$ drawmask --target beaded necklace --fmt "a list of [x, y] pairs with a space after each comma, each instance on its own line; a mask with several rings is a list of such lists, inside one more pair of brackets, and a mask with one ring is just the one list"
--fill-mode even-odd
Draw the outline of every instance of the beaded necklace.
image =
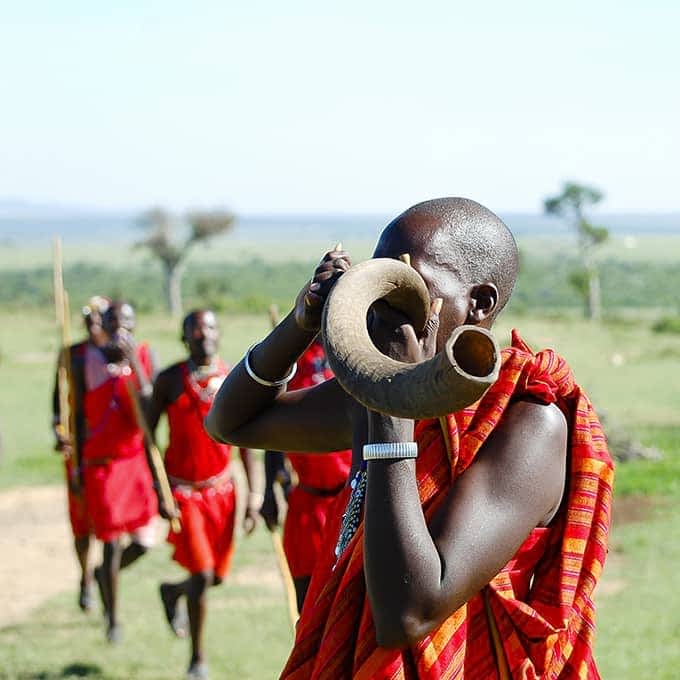
[[361, 519], [367, 484], [367, 463], [363, 461], [359, 470], [357, 471], [350, 484], [352, 491], [344, 514], [343, 514], [341, 527], [335, 550], [336, 564], [358, 529]]
[[[224, 379], [221, 374], [219, 365], [215, 364], [211, 364], [207, 366], [198, 365], [190, 359], [187, 362], [187, 376], [189, 385], [196, 396], [204, 403], [211, 404], [216, 393]], [[202, 386], [198, 380], [208, 380], [206, 385]], [[199, 377], [197, 381], [195, 374]]]

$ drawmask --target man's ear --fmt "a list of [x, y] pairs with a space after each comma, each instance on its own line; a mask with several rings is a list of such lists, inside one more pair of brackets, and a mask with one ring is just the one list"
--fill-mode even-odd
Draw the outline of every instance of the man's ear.
[[467, 322], [473, 324], [479, 325], [492, 316], [497, 307], [498, 303], [499, 295], [497, 287], [492, 283], [485, 283], [474, 286], [471, 291], [470, 298], [470, 305]]

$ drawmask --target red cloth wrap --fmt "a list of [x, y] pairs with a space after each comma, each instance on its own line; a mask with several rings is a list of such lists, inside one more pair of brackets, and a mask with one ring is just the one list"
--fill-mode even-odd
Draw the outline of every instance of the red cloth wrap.
[[[283, 545], [291, 573], [294, 578], [311, 576], [319, 554], [329, 511], [337, 496], [323, 496], [310, 493], [298, 485], [289, 494], [288, 505], [283, 534]], [[288, 454], [289, 459], [298, 476], [298, 483], [315, 489], [338, 490], [346, 483], [351, 465], [351, 450], [325, 454]]]
[[[217, 442], [208, 436], [204, 428], [203, 423], [213, 400], [203, 401], [189, 380], [189, 370], [185, 361], [180, 366], [182, 378], [183, 391], [174, 402], [168, 405], [167, 410], [169, 429], [169, 441], [164, 458], [167, 475], [188, 481], [198, 482], [220, 474], [230, 462], [231, 446]], [[228, 372], [227, 367], [220, 362], [217, 367], [217, 377], [225, 377]], [[205, 388], [209, 380], [196, 381], [201, 388]]]
[[[113, 541], [123, 533], [128, 533], [148, 524], [158, 511], [152, 476], [147, 463], [142, 432], [137, 425], [136, 417], [127, 386], [130, 381], [137, 387], [137, 379], [132, 375], [112, 377], [93, 390], [86, 391], [83, 400], [88, 432], [83, 451], [85, 499], [93, 529], [97, 538], [105, 542]], [[140, 345], [138, 349], [140, 362], [144, 370], [150, 372], [150, 361], [147, 345]]]
[[[192, 573], [211, 570], [219, 577], [224, 577], [227, 573], [233, 551], [233, 545], [236, 499], [235, 488], [230, 478], [226, 474], [217, 483], [206, 488], [196, 488], [189, 484], [178, 484], [173, 487], [173, 494], [181, 514], [181, 531], [177, 534], [169, 532], [167, 541], [174, 546], [173, 559]], [[169, 428], [169, 443], [165, 456], [165, 466], [169, 475], [195, 484], [216, 476], [225, 471], [230, 462], [231, 446], [215, 442], [206, 433], [202, 424], [213, 400], [203, 400], [191, 383], [188, 365], [184, 362], [180, 367], [183, 383], [183, 392], [167, 409]], [[220, 362], [217, 375], [226, 376], [228, 369]], [[196, 382], [200, 388], [205, 388], [208, 383], [207, 379]]]
[[65, 461], [64, 467], [67, 492], [67, 502], [69, 518], [73, 536], [76, 538], [83, 538], [89, 535], [92, 531], [87, 506], [86, 496], [84, 490], [79, 493], [73, 493], [72, 486], [73, 481], [77, 482], [80, 475], [74, 460], [70, 458]]
[[[293, 578], [307, 577], [311, 575], [319, 555], [329, 510], [335, 501], [335, 496], [316, 495], [296, 486], [289, 494], [287, 511], [283, 534], [283, 546]], [[338, 490], [347, 480], [351, 465], [351, 450], [323, 454], [287, 453], [288, 458], [297, 475], [298, 484], [320, 490]], [[323, 346], [315, 341], [299, 359], [297, 372], [289, 386], [292, 391], [320, 383], [331, 377], [332, 373], [327, 364]]]
[[169, 532], [167, 540], [174, 548], [172, 559], [192, 573], [213, 570], [216, 576], [223, 578], [227, 572], [233, 555], [236, 497], [233, 482], [229, 479], [222, 485], [199, 490], [176, 486], [172, 491], [181, 514], [181, 531], [177, 533]]
[[[415, 473], [426, 519], [431, 517], [458, 476], [468, 467], [512, 400], [532, 395], [548, 403], [556, 402], [568, 418], [570, 475], [566, 502], [549, 528], [535, 528], [512, 559], [484, 589], [513, 680], [600, 678], [593, 659], [594, 617], [593, 591], [605, 561], [610, 518], [613, 466], [601, 427], [586, 394], [576, 385], [568, 365], [550, 349], [534, 355], [514, 332], [512, 347], [504, 351], [500, 378], [477, 404], [445, 418], [416, 422], [415, 436], [420, 448]], [[363, 523], [336, 565], [333, 550], [341, 521], [340, 514], [349, 497], [349, 488], [342, 495], [326, 534], [321, 558], [315, 570], [296, 633], [295, 646], [281, 677], [292, 680], [411, 679], [489, 680], [499, 678], [482, 592], [474, 597], [418, 643], [404, 650], [390, 650], [378, 647], [363, 573]]]

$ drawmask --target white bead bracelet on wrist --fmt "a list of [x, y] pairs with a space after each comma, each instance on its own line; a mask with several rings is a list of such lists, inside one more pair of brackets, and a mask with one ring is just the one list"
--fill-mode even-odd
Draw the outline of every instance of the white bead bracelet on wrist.
[[288, 375], [278, 380], [269, 380], [262, 378], [255, 373], [250, 363], [250, 357], [253, 350], [258, 343], [254, 343], [248, 350], [244, 359], [244, 364], [246, 371], [250, 378], [259, 384], [268, 387], [280, 387], [285, 385], [295, 376], [297, 369], [297, 364], [294, 363]]
[[388, 442], [386, 443], [377, 443], [365, 444], [363, 447], [363, 460], [367, 461], [374, 460], [416, 459], [418, 454], [417, 442]]

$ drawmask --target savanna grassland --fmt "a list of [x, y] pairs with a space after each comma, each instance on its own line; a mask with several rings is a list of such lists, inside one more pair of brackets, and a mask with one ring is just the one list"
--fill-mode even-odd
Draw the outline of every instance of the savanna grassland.
[[[498, 341], [505, 345], [514, 326], [533, 348], [553, 347], [566, 357], [599, 410], [645, 444], [660, 449], [662, 460], [640, 460], [618, 464], [609, 560], [598, 595], [599, 615], [597, 657], [604, 679], [675, 678], [680, 664], [680, 503], [680, 333], [659, 332], [659, 319], [674, 319], [678, 313], [674, 272], [680, 259], [680, 236], [640, 238], [635, 249], [614, 244], [604, 258], [603, 281], [606, 320], [595, 324], [580, 319], [580, 305], [563, 277], [569, 257], [566, 247], [538, 239], [522, 244], [524, 263], [530, 275], [518, 288], [519, 302], [497, 322]], [[169, 679], [182, 677], [188, 653], [187, 643], [173, 639], [164, 623], [156, 591], [159, 580], [179, 575], [163, 545], [122, 576], [121, 597], [125, 640], [118, 648], [107, 647], [99, 614], [82, 615], [75, 606], [75, 582], [64, 583], [64, 591], [52, 596], [12, 624], [0, 628], [0, 678], [54, 680], [68, 677]], [[51, 450], [50, 397], [58, 341], [49, 300], [49, 255], [35, 251], [20, 264], [0, 248], [2, 299], [0, 312], [0, 426], [3, 441], [0, 465], [0, 491], [61, 484], [61, 466]], [[257, 680], [276, 677], [289, 650], [292, 636], [268, 535], [261, 527], [252, 538], [240, 537], [232, 573], [224, 586], [210, 593], [207, 638], [212, 677]], [[269, 328], [265, 309], [273, 299], [284, 310], [315, 263], [312, 250], [286, 247], [253, 261], [248, 254], [220, 259], [213, 249], [203, 267], [199, 256], [192, 258], [187, 271], [187, 304], [210, 303], [219, 309], [223, 357], [232, 362]], [[105, 258], [105, 254], [84, 265], [79, 254], [65, 250], [66, 281], [76, 308], [92, 293], [122, 293], [139, 302], [138, 336], [149, 340], [165, 365], [183, 356], [177, 322], [163, 315], [161, 283], [155, 266], [139, 256]], [[39, 579], [50, 563], [24, 565]], [[371, 251], [366, 243], [356, 244], [362, 259]], [[13, 560], [13, 554], [2, 554], [1, 561]], [[6, 595], [21, 599], [21, 592]]]

